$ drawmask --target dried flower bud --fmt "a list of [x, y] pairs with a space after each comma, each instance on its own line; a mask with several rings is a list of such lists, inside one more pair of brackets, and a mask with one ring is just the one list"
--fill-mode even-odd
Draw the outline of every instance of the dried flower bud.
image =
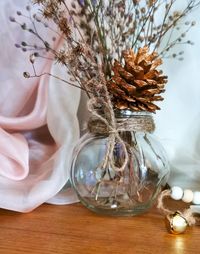
[[27, 12], [28, 11], [32, 10], [31, 9], [31, 8], [28, 4], [26, 7]]
[[76, 9], [76, 5], [77, 4], [73, 3], [71, 4], [72, 8]]
[[30, 78], [30, 73], [28, 72], [24, 72], [23, 75], [25, 78]]
[[151, 7], [155, 4], [156, 0], [148, 0], [148, 6]]
[[64, 50], [60, 50], [55, 57], [55, 61], [58, 63], [65, 65], [67, 63], [68, 57], [65, 51]]
[[47, 50], [48, 49], [50, 48], [50, 44], [46, 41], [45, 40], [44, 44]]
[[21, 43], [22, 46], [26, 47], [27, 45], [27, 43], [23, 41]]
[[39, 17], [35, 14], [34, 13], [33, 17], [37, 22], [41, 22], [41, 18]]
[[39, 57], [39, 53], [37, 52], [35, 52], [34, 55], [35, 57]]
[[66, 37], [69, 37], [71, 34], [71, 29], [68, 24], [68, 19], [65, 17], [63, 17], [59, 20], [58, 25], [58, 26], [63, 33], [64, 33]]
[[132, 0], [134, 5], [138, 5], [140, 1], [141, 0]]
[[26, 23], [23, 23], [21, 26], [22, 29], [25, 30], [27, 28]]
[[34, 53], [30, 55], [29, 58], [30, 61], [33, 65], [35, 61], [35, 54]]
[[166, 4], [165, 7], [165, 9], [168, 9], [169, 8], [169, 4]]
[[9, 20], [12, 22], [16, 22], [15, 18], [11, 16], [10, 15]]
[[180, 17], [181, 13], [179, 11], [175, 11], [173, 14], [174, 17], [176, 18]]

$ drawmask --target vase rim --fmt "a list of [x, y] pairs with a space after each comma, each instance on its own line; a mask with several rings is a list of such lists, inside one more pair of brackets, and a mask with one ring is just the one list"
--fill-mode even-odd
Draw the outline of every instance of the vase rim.
[[115, 116], [117, 118], [122, 118], [142, 116], [152, 116], [152, 113], [147, 111], [142, 111], [138, 112], [127, 109], [123, 110], [117, 109], [114, 110]]

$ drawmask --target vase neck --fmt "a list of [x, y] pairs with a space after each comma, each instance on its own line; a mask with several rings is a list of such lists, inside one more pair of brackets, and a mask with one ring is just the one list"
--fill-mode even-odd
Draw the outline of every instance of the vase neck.
[[126, 109], [128, 110], [121, 110], [115, 109], [114, 111], [116, 120], [125, 118], [129, 118], [142, 117], [148, 116], [153, 118], [152, 113], [145, 111], [137, 112], [133, 111]]
[[155, 129], [155, 125], [152, 117], [151, 114], [137, 113], [133, 112], [133, 114], [126, 114], [129, 112], [123, 112], [123, 114], [118, 114], [116, 117], [116, 121], [115, 126], [109, 125], [105, 122], [95, 117], [91, 117], [89, 120], [88, 124], [88, 128], [91, 133], [96, 134], [108, 135], [112, 133], [122, 132], [126, 131], [143, 132], [148, 133], [146, 132], [152, 133]]

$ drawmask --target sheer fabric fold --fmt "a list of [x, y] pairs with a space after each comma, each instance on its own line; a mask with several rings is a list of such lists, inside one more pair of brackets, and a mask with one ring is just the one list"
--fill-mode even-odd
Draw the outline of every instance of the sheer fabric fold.
[[[0, 46], [3, 50], [1, 52], [0, 65], [1, 76], [0, 74], [0, 207], [21, 212], [28, 212], [45, 202], [57, 204], [64, 204], [77, 201], [77, 197], [67, 184], [69, 180], [70, 161], [73, 147], [79, 137], [79, 126], [77, 117], [77, 113], [80, 96], [80, 90], [62, 83], [58, 80], [44, 76], [39, 79], [25, 79], [22, 74], [25, 71], [31, 71], [28, 54], [24, 55], [20, 50], [15, 48], [14, 45], [17, 41], [24, 41], [34, 43], [32, 35], [22, 30], [16, 25], [9, 22], [9, 17], [19, 9], [23, 12], [27, 2], [26, 0], [19, 1], [7, 0], [0, 3], [0, 19], [2, 26]], [[66, 70], [60, 66], [56, 66], [46, 59], [40, 60], [36, 64], [38, 73], [48, 72], [55, 73], [61, 77], [67, 78]], [[43, 28], [39, 28], [41, 34], [47, 35], [47, 39], [51, 39], [53, 34]], [[59, 47], [59, 43], [55, 42], [55, 48]]]

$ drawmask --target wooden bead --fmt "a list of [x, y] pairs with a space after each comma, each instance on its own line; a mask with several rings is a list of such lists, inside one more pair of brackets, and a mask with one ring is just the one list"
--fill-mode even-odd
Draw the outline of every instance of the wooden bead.
[[180, 187], [176, 186], [175, 186], [171, 188], [171, 198], [175, 200], [181, 200], [183, 196], [183, 191]]
[[194, 196], [192, 191], [190, 189], [186, 189], [185, 191], [184, 189], [182, 201], [186, 203], [189, 203], [193, 201], [193, 196]]
[[192, 200], [193, 204], [198, 205], [200, 205], [200, 192], [198, 191], [197, 191], [193, 193], [193, 202]]

